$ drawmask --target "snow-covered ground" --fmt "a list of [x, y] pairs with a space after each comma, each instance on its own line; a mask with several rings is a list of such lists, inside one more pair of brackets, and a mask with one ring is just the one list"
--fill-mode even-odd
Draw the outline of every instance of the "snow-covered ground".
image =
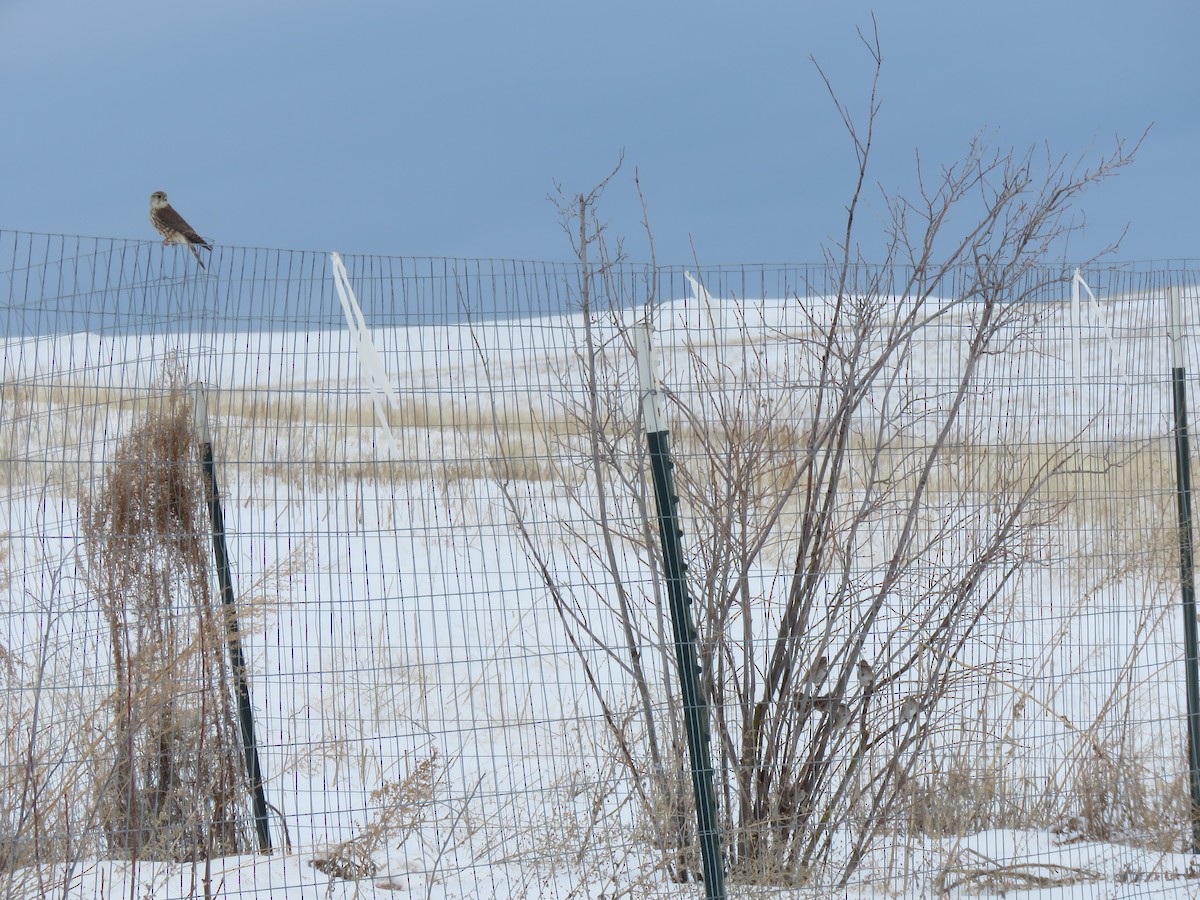
[[[393, 442], [384, 437], [354, 343], [345, 330], [67, 335], [0, 340], [0, 455], [5, 461], [0, 648], [10, 666], [4, 708], [10, 737], [1, 766], [14, 767], [38, 680], [52, 688], [41, 712], [44, 752], [105, 696], [106, 633], [78, 572], [80, 503], [171, 368], [207, 388], [237, 591], [257, 611], [243, 626], [274, 843], [287, 852], [213, 860], [209, 866], [81, 858], [72, 866], [0, 874], [32, 896], [202, 896], [206, 876], [214, 895], [267, 897], [701, 897], [703, 888], [664, 883], [628, 800], [630, 789], [579, 661], [509, 516], [502, 488], [514, 493], [529, 513], [524, 523], [552, 546], [581, 598], [600, 575], [580, 546], [592, 524], [579, 521], [577, 538], [542, 533], [576, 514], [555, 480], [571, 476], [568, 412], [582, 386], [582, 321], [569, 315], [374, 329], [370, 332], [401, 400], [385, 407]], [[1044, 535], [1043, 563], [1027, 573], [997, 639], [1006, 640], [1008, 721], [997, 744], [1006, 777], [1077, 784], [1062, 768], [1085, 735], [1121, 734], [1097, 754], [1121, 747], [1154, 793], [1169, 794], [1184, 772], [1180, 624], [1172, 575], [1171, 501], [1156, 467], [1170, 455], [1171, 402], [1164, 301], [1106, 297], [1077, 324], [1069, 303], [1047, 304], [1027, 337], [985, 363], [968, 415], [987, 444], [1043, 448], [1077, 441], [1086, 453], [1084, 500]], [[1008, 896], [1193, 896], [1200, 879], [1191, 855], [1147, 849], [1117, 835], [1101, 843], [1065, 820], [1058, 829], [988, 830], [951, 838], [886, 833], [842, 894], [927, 896], [934, 892], [1009, 891]], [[700, 302], [695, 296], [659, 307], [656, 321], [662, 383], [683, 397], [705, 388], [692, 362], [698, 354], [725, 368], [729, 388], [753, 380], [804, 405], [804, 340], [815, 312], [789, 300]], [[418, 828], [378, 848], [372, 877], [344, 882], [313, 866], [378, 816], [376, 789], [402, 780], [436, 752], [436, 778]], [[926, 412], [946, 402], [969, 329], [969, 306], [916, 346], [901, 377]], [[596, 334], [616, 387], [613, 418], [633, 421], [639, 400], [629, 342], [610, 322]], [[624, 705], [632, 688], [613, 661], [584, 647], [604, 695]], [[731, 896], [771, 896], [766, 888], [732, 885]], [[781, 892], [828, 897], [828, 884]], [[970, 730], [949, 717], [946, 732]], [[1121, 464], [1097, 476], [1098, 461]]]

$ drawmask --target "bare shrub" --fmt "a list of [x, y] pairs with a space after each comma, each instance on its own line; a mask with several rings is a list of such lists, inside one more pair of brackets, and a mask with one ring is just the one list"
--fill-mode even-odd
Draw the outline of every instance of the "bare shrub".
[[[1069, 209], [1078, 194], [1131, 161], [1123, 144], [1090, 169], [970, 144], [962, 161], [922, 179], [919, 197], [886, 199], [890, 220], [884, 259], [870, 266], [856, 255], [856, 223], [878, 105], [873, 87], [864, 130], [836, 99], [859, 165], [842, 244], [829, 254], [823, 278], [794, 288], [791, 325], [781, 334], [752, 320], [751, 297], [713, 301], [702, 283], [694, 291], [701, 327], [677, 331], [683, 354], [666, 386], [684, 522], [695, 523], [688, 541], [688, 586], [694, 595], [703, 686], [710, 710], [717, 787], [731, 875], [748, 883], [797, 884], [821, 874], [845, 885], [879, 834], [912, 828], [913, 777], [920, 771], [930, 784], [956, 780], [967, 803], [937, 812], [922, 826], [941, 831], [989, 821], [997, 801], [952, 758], [941, 772], [930, 761], [947, 718], [968, 716], [999, 670], [999, 635], [1025, 569], [1037, 562], [1040, 537], [1066, 506], [1047, 485], [1081, 465], [1071, 441], [1028, 455], [1020, 422], [999, 439], [973, 410], [989, 396], [986, 376], [1036, 333], [1042, 301], [1064, 282], [1046, 258], [1072, 228]], [[575, 367], [562, 375], [578, 436], [563, 443], [578, 463], [577, 477], [561, 485], [568, 507], [559, 532], [579, 539], [568, 560], [530, 524], [545, 516], [499, 478], [506, 504], [587, 677], [646, 818], [654, 823], [670, 877], [688, 881], [695, 871], [689, 790], [683, 790], [680, 721], [658, 564], [632, 367], [632, 303], [594, 208], [606, 181], [587, 195], [564, 196], [560, 206], [580, 262], [578, 352]], [[597, 675], [598, 658], [625, 674], [633, 697], [614, 698]], [[937, 378], [921, 377], [919, 349], [937, 347]], [[630, 580], [627, 553], [653, 575], [650, 584]], [[879, 77], [879, 40], [864, 38]], [[657, 316], [652, 273], [646, 315]], [[770, 337], [770, 353], [748, 335]]]
[[99, 487], [82, 499], [80, 516], [87, 581], [107, 625], [114, 688], [104, 705], [112, 720], [97, 762], [108, 768], [93, 777], [105, 793], [99, 817], [110, 853], [176, 861], [238, 853], [251, 849], [247, 783], [242, 765], [227, 644], [226, 612], [210, 587], [210, 531], [190, 404], [179, 377], [169, 379], [159, 400], [119, 442]]

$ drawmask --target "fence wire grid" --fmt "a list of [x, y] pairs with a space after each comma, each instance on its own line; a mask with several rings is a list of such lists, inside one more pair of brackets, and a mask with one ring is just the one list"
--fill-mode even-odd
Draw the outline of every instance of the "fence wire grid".
[[986, 316], [968, 273], [946, 272], [913, 325], [910, 272], [858, 267], [837, 304], [839, 273], [825, 266], [615, 267], [583, 277], [578, 264], [344, 255], [349, 305], [329, 253], [214, 247], [202, 271], [186, 251], [150, 244], [0, 230], [0, 896], [542, 897], [704, 896], [645, 437], [633, 330], [650, 310], [676, 474], [729, 897], [918, 895], [1070, 889], [1078, 896], [1185, 896], [1199, 874], [1192, 848], [1168, 298], [1179, 289], [1189, 390], [1200, 300], [1194, 264], [1114, 264], [1081, 272], [1089, 291], [1073, 300], [1071, 271], [1031, 270]]

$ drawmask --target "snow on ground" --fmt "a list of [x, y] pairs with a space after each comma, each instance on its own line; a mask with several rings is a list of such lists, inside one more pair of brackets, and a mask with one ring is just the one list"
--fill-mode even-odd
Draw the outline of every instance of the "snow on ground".
[[[58, 647], [49, 670], [62, 686], [65, 706], [98, 702], [106, 639], [82, 582], [72, 576], [80, 498], [171, 363], [209, 386], [238, 589], [263, 599], [265, 611], [245, 629], [268, 798], [286, 817], [290, 853], [212, 860], [211, 867], [83, 859], [70, 872], [25, 870], [20, 877], [31, 896], [64, 882], [71, 897], [203, 895], [202, 877], [226, 897], [431, 897], [618, 896], [622, 883], [645, 896], [702, 896], [699, 888], [636, 880], [653, 855], [632, 833], [625, 778], [614, 770], [597, 704], [503, 507], [496, 462], [522, 445], [513, 430], [529, 423], [528, 463], [545, 465], [582, 377], [577, 361], [583, 325], [577, 315], [373, 330], [405, 406], [389, 413], [397, 447], [386, 448], [345, 331], [75, 335], [0, 340], [0, 383], [25, 392], [9, 402], [0, 442], [12, 459], [37, 460], [5, 482], [9, 572], [0, 645], [16, 659], [33, 659], [42, 640]], [[1029, 700], [1007, 747], [1032, 754], [1025, 765], [1032, 778], [1051, 770], [1099, 714], [1132, 720], [1139, 756], [1164, 768], [1149, 780], [1175, 778], [1181, 770], [1176, 614], [1152, 614], [1174, 602], [1171, 584], [1104, 562], [1094, 583], [1082, 583], [1078, 564], [1055, 564], [1083, 548], [1110, 553], [1084, 522], [1070, 520], [1048, 538], [1046, 565], [1029, 575], [1002, 639], [1010, 642], [1014, 684]], [[988, 362], [971, 408], [996, 444], [1083, 441], [1102, 456], [1110, 446], [1158, 448], [1169, 436], [1171, 404], [1161, 302], [1134, 298], [1103, 303], [1104, 325], [1088, 319], [1078, 345], [1069, 304], [1041, 309], [1035, 338]], [[1049, 832], [984, 831], [957, 839], [907, 838], [873, 852], [846, 894], [1008, 891], [1008, 896], [1191, 896], [1198, 874], [1190, 857]], [[680, 394], [700, 388], [686, 350], [738, 347], [748, 367], [729, 381], [764, 379], [780, 392], [804, 393], [806, 320], [793, 300], [705, 304], [690, 300], [663, 305], [656, 320], [663, 383]], [[373, 812], [371, 791], [403, 777], [436, 749], [441, 767], [425, 827], [379, 852], [379, 872], [355, 883], [331, 879], [311, 862], [361, 829]], [[915, 396], [933, 407], [946, 400], [971, 311], [967, 307], [914, 350], [903, 377]], [[570, 511], [550, 481], [517, 482], [534, 530]], [[611, 329], [598, 335], [617, 377], [632, 377], [628, 345]], [[611, 661], [591, 655], [608, 696], [625, 697], [629, 688]], [[390, 457], [401, 476], [376, 478], [357, 465], [383, 464]], [[1131, 685], [1112, 681], [1133, 655]], [[628, 382], [626, 416], [635, 414], [637, 386]], [[563, 571], [580, 554], [563, 538]], [[595, 809], [614, 811], [592, 829]], [[741, 885], [732, 896], [767, 896]], [[829, 896], [829, 886], [793, 893]]]

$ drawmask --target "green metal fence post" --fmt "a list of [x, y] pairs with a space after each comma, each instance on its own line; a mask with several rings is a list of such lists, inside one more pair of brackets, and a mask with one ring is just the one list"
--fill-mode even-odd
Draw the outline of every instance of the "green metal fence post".
[[237, 698], [240, 727], [248, 780], [251, 789], [255, 824], [261, 852], [272, 850], [268, 822], [268, 809], [265, 797], [264, 780], [255, 737], [252, 709], [244, 657], [242, 653], [223, 514], [216, 475], [213, 447], [208, 425], [206, 389], [202, 383], [193, 384], [194, 402], [194, 422], [200, 445], [201, 463], [204, 477], [218, 580], [227, 614], [227, 639]]
[[690, 757], [703, 874], [707, 900], [725, 900], [724, 873], [713, 780], [707, 705], [701, 692], [695, 627], [685, 583], [676, 496], [674, 492], [668, 430], [660, 409], [652, 343], [652, 327], [646, 324], [636, 327], [635, 335], [642, 401], [652, 471], [677, 663], [681, 685], [685, 726]]
[[1177, 478], [1177, 504], [1180, 550], [1181, 587], [1184, 627], [1188, 749], [1190, 784], [1193, 853], [1200, 853], [1200, 654], [1198, 650], [1198, 630], [1193, 561], [1193, 535], [1189, 444], [1186, 395], [1186, 378], [1183, 355], [1182, 324], [1182, 289], [1178, 285], [1169, 288], [1169, 315], [1172, 356], [1172, 380], [1175, 435], [1174, 447]]

